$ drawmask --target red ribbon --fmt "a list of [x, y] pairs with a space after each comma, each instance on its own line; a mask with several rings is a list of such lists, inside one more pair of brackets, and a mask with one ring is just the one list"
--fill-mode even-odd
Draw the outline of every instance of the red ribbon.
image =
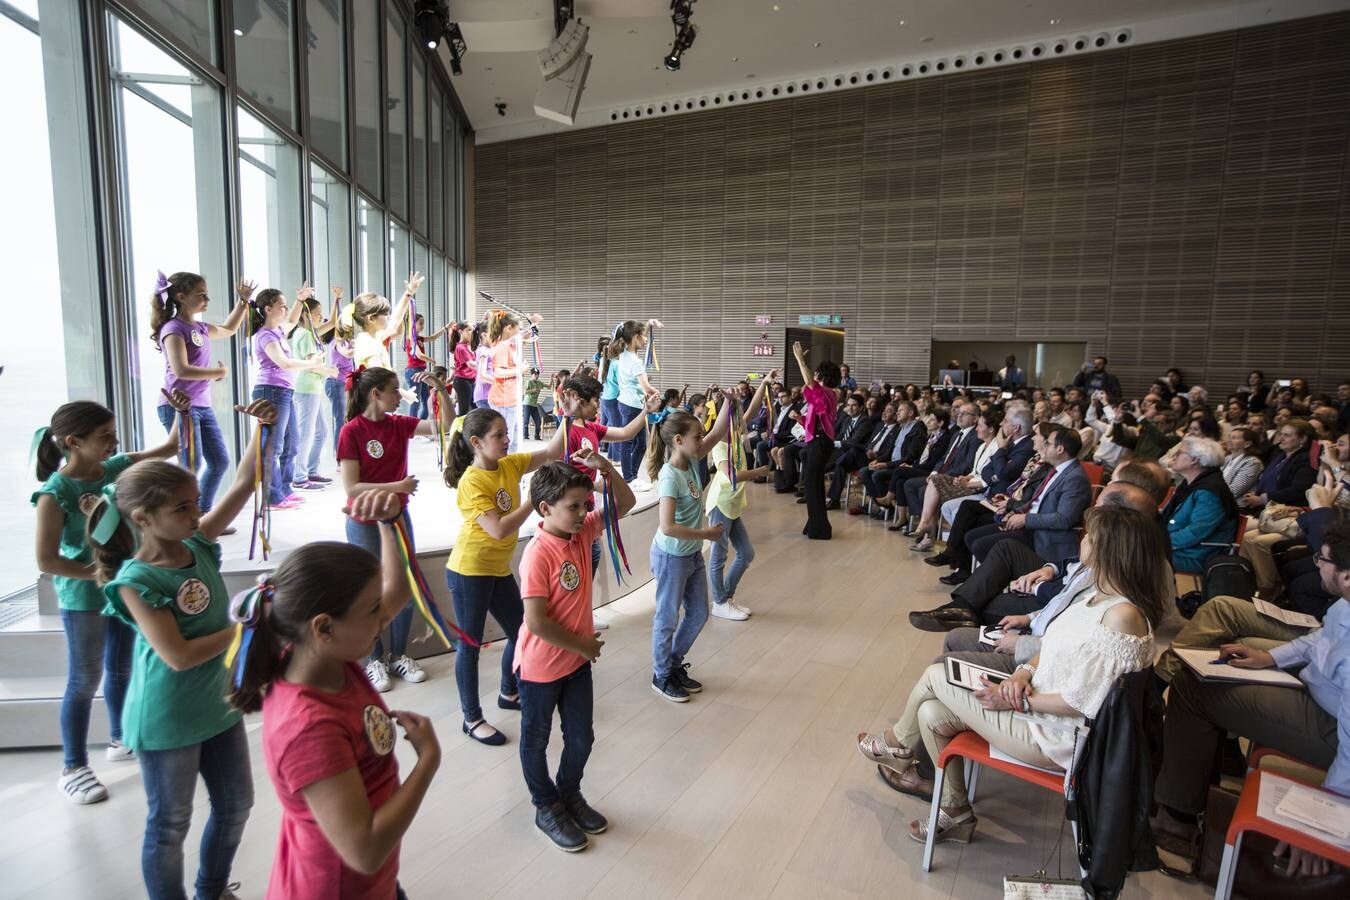
[[350, 392], [354, 390], [357, 382], [367, 369], [364, 365], [356, 367], [346, 376], [345, 383], [346, 392]]

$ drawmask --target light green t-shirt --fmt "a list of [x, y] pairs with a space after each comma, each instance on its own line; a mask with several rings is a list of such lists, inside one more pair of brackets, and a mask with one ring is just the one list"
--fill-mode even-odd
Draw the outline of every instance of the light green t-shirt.
[[[675, 502], [675, 524], [694, 529], [701, 527], [703, 510], [702, 493], [697, 469], [692, 465], [687, 469], [679, 469], [667, 462], [660, 471], [657, 484], [657, 495], [661, 498], [672, 497]], [[654, 545], [670, 555], [687, 556], [701, 552], [702, 540], [679, 540], [666, 535], [658, 528], [653, 540]]]
[[242, 715], [230, 708], [225, 700], [230, 684], [222, 654], [181, 673], [173, 670], [150, 646], [122, 600], [119, 589], [124, 586], [133, 588], [150, 607], [170, 609], [185, 640], [202, 637], [230, 627], [229, 597], [220, 573], [221, 553], [219, 545], [199, 533], [184, 542], [193, 554], [194, 564], [182, 569], [163, 568], [132, 559], [123, 564], [116, 578], [105, 587], [106, 614], [116, 616], [137, 630], [131, 678], [123, 711], [123, 742], [134, 750], [168, 750], [200, 743], [232, 727]]
[[[302, 326], [293, 331], [290, 338], [293, 358], [304, 359], [320, 351], [313, 332]], [[298, 394], [323, 394], [325, 376], [312, 370], [295, 371], [293, 391]]]
[[[58, 472], [52, 474], [30, 499], [35, 507], [42, 494], [52, 495], [65, 515], [58, 549], [62, 557], [85, 564], [93, 562], [93, 554], [86, 542], [85, 535], [88, 514], [100, 500], [102, 489], [133, 464], [131, 457], [125, 454], [118, 454], [105, 461], [102, 479], [87, 481], [72, 479]], [[103, 594], [95, 581], [57, 576], [53, 580], [60, 606], [63, 610], [98, 612], [104, 608]]]
[[[729, 477], [723, 472], [721, 465], [728, 460], [728, 443], [720, 440], [711, 450], [708, 458], [712, 473], [707, 491], [706, 511], [710, 513], [717, 508], [730, 519], [737, 519], [743, 514], [748, 502], [744, 482], [739, 480], [734, 488]], [[732, 465], [735, 470], [740, 471], [748, 468], [743, 447], [739, 440], [736, 440], [734, 458]]]

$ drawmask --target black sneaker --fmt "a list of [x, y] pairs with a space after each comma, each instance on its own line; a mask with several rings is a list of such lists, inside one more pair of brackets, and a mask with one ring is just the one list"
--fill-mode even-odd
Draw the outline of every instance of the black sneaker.
[[689, 694], [702, 692], [703, 686], [699, 681], [693, 679], [686, 673], [691, 664], [683, 663], [678, 666], [673, 667], [671, 671], [671, 675], [681, 687]]
[[566, 852], [577, 852], [585, 849], [588, 845], [588, 838], [577, 826], [562, 804], [558, 803], [550, 807], [536, 809], [535, 826], [560, 849]]
[[596, 835], [605, 832], [608, 826], [607, 820], [604, 816], [589, 805], [581, 794], [569, 800], [564, 800], [563, 805], [575, 825], [582, 831], [589, 835]]
[[689, 701], [689, 694], [678, 682], [673, 676], [662, 677], [654, 675], [651, 684], [653, 690], [671, 702], [684, 703]]

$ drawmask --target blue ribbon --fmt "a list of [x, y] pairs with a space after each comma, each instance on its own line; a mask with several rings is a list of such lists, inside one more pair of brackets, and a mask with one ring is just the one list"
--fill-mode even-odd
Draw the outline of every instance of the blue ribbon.
[[91, 535], [92, 540], [100, 544], [104, 544], [111, 539], [121, 522], [121, 514], [116, 502], [115, 489], [115, 483], [103, 486], [101, 492], [107, 507], [100, 518], [99, 522]]

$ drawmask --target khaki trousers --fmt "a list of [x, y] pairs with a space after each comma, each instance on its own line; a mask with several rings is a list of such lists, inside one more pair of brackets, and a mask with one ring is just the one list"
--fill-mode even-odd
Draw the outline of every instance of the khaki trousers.
[[[1216, 649], [1223, 644], [1240, 641], [1256, 648], [1266, 650], [1307, 634], [1308, 630], [1287, 625], [1261, 614], [1250, 601], [1230, 596], [1219, 596], [1200, 606], [1192, 619], [1183, 627], [1174, 640], [1173, 646], [1189, 649]], [[1170, 649], [1164, 653], [1155, 666], [1155, 674], [1170, 684], [1177, 673], [1189, 667]]]

